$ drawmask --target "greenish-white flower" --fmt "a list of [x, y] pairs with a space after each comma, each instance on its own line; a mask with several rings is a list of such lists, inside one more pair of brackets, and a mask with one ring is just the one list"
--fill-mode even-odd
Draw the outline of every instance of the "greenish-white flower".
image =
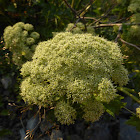
[[38, 33], [33, 31], [33, 25], [29, 24], [24, 24], [23, 22], [19, 22], [15, 24], [16, 25], [6, 27], [4, 31], [4, 39], [6, 48], [7, 48], [12, 52], [13, 56], [12, 58], [14, 63], [15, 63], [20, 69], [22, 64], [29, 60], [31, 60], [33, 53], [35, 49], [36, 48], [32, 49], [33, 47], [31, 46], [36, 46], [39, 40], [39, 35]]
[[29, 24], [25, 24], [24, 27], [24, 29], [28, 31], [32, 31], [34, 29], [33, 25]]
[[68, 124], [73, 124], [75, 119], [76, 119], [76, 111], [72, 106], [71, 107], [69, 103], [64, 103], [66, 102], [62, 101], [58, 103], [57, 104], [55, 108], [54, 113], [57, 119], [61, 124], [65, 124], [70, 125]]
[[[136, 113], [139, 118], [140, 118], [140, 105], [137, 109], [136, 107]], [[138, 94], [140, 98], [140, 91]]]
[[31, 37], [35, 39], [39, 39], [40, 36], [39, 33], [35, 32], [32, 32], [30, 35]]
[[[23, 75], [23, 81], [21, 85], [21, 95], [26, 103], [40, 105], [45, 107], [50, 106], [56, 106], [55, 115], [59, 121], [63, 124], [68, 124], [72, 123], [75, 118], [76, 111], [75, 104], [84, 106], [83, 112], [85, 112], [83, 117], [88, 121], [94, 122], [100, 118], [104, 111], [103, 106], [101, 102], [109, 102], [117, 96], [115, 87], [113, 83], [118, 84], [122, 86], [128, 83], [128, 74], [126, 69], [122, 65], [123, 61], [121, 52], [119, 47], [117, 44], [100, 37], [96, 36], [92, 36], [92, 34], [85, 33], [81, 34], [75, 34], [68, 32], [61, 32], [63, 33], [58, 33], [51, 39], [47, 41], [42, 42], [36, 47], [35, 52], [33, 56], [33, 60], [24, 64], [21, 69], [21, 75]], [[73, 112], [72, 117], [67, 110]], [[91, 102], [91, 98], [93, 99], [93, 103]], [[89, 111], [90, 104], [92, 105]], [[98, 102], [96, 100], [98, 96]], [[66, 104], [69, 102], [71, 104]], [[123, 78], [120, 77], [123, 75]]]
[[99, 95], [97, 96], [99, 97], [101, 101], [109, 103], [110, 101], [117, 97], [116, 90], [111, 81], [106, 78], [102, 78], [101, 82], [98, 84]]
[[136, 109], [136, 113], [140, 119], [140, 107], [139, 107], [137, 108]]
[[26, 41], [27, 45], [33, 45], [35, 42], [34, 38], [29, 37], [29, 39], [28, 37]]
[[93, 122], [98, 121], [103, 114], [105, 110], [103, 104], [102, 103], [95, 100], [94, 100], [88, 99], [90, 100], [87, 100], [85, 105], [84, 106], [84, 110], [83, 108], [84, 112], [83, 118], [87, 121]]

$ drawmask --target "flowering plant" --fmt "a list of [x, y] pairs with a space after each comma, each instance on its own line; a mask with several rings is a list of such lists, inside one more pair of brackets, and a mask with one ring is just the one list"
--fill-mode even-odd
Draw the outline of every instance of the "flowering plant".
[[83, 112], [83, 117], [85, 120], [93, 122], [98, 120], [105, 110], [104, 103], [109, 103], [117, 97], [116, 88], [113, 84], [118, 84], [121, 86], [126, 85], [128, 81], [128, 73], [122, 64], [123, 61], [121, 52], [117, 44], [97, 36], [92, 36], [92, 34], [82, 33], [84, 34], [75, 34], [68, 32], [63, 32], [56, 34], [54, 38], [47, 41], [41, 42], [36, 48], [32, 61], [29, 61], [24, 64], [21, 69], [21, 73], [24, 79], [21, 85], [21, 95], [25, 102], [29, 104], [35, 104], [44, 107], [54, 107], [54, 113], [56, 117], [61, 124], [69, 124], [73, 123], [79, 110], [75, 107], [78, 105]]
[[22, 64], [26, 62], [27, 60], [31, 60], [31, 59], [36, 47], [36, 45], [38, 42], [40, 37], [39, 33], [33, 31], [34, 29], [33, 25], [29, 24], [25, 24], [22, 22], [18, 22], [13, 26], [9, 26], [5, 28], [4, 33], [4, 39], [6, 48], [8, 48], [12, 53], [13, 54], [12, 58], [14, 63], [20, 68], [21, 68]]

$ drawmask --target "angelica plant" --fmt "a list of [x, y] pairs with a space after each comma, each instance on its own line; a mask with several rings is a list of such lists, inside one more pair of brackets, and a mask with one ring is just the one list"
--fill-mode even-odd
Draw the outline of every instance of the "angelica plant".
[[29, 24], [25, 24], [22, 22], [18, 22], [13, 26], [9, 26], [5, 28], [4, 33], [4, 39], [6, 48], [7, 48], [12, 52], [13, 56], [12, 58], [14, 63], [20, 68], [21, 68], [22, 64], [26, 62], [27, 60], [31, 60], [32, 57], [36, 47], [36, 45], [38, 42], [40, 37], [39, 33], [35, 32], [34, 33], [34, 29], [33, 25]]
[[119, 47], [117, 44], [100, 37], [85, 33], [78, 34], [69, 32], [63, 32], [55, 34], [54, 38], [47, 41], [41, 42], [39, 44], [36, 48], [35, 52], [31, 61], [26, 62], [21, 69], [21, 74], [23, 77], [23, 81], [21, 84], [21, 95], [24, 101], [29, 104], [35, 104], [39, 106], [46, 107], [54, 107], [54, 114], [60, 123], [70, 125], [68, 124], [74, 123], [79, 110], [77, 107], [78, 106], [83, 113], [83, 118], [87, 121], [94, 122], [98, 120], [105, 111], [104, 103], [110, 104], [109, 103], [119, 96], [116, 92], [116, 86], [118, 85], [122, 86], [127, 84], [128, 80], [128, 73], [122, 64], [123, 60], [121, 52]]

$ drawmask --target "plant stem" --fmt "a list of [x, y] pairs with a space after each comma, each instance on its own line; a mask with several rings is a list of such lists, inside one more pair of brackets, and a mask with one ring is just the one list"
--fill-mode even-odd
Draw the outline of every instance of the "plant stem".
[[135, 101], [139, 104], [140, 104], [140, 100], [138, 98], [127, 91], [126, 92], [125, 88], [119, 87], [117, 89], [122, 92], [129, 96]]
[[135, 113], [125, 107], [123, 107], [123, 108], [134, 115], [137, 115]]

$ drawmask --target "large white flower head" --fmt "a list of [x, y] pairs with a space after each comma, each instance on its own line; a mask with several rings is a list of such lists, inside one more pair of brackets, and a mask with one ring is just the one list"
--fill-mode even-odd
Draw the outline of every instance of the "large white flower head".
[[20, 68], [22, 67], [20, 66], [28, 60], [31, 60], [33, 54], [37, 43], [38, 43], [40, 36], [37, 32], [34, 32], [34, 28], [33, 25], [29, 24], [25, 24], [21, 22], [19, 22], [14, 25], [15, 26], [9, 26], [5, 28], [4, 32], [4, 36], [5, 46], [12, 52], [13, 56], [13, 62]]
[[[88, 100], [93, 101], [93, 106], [97, 104], [102, 106], [101, 102], [106, 102], [108, 103], [116, 97], [116, 91], [114, 83], [118, 84], [123, 85], [127, 84], [128, 80], [128, 76], [127, 71], [124, 67], [119, 70], [120, 67], [122, 67], [122, 61], [123, 63], [122, 55], [119, 48], [117, 44], [97, 36], [92, 36], [92, 34], [75, 34], [68, 32], [63, 32], [55, 35], [53, 39], [39, 43], [39, 44], [36, 48], [34, 56], [32, 61], [24, 63], [22, 67], [21, 72], [22, 76], [23, 74], [24, 79], [21, 85], [21, 96], [23, 97], [24, 101], [30, 104], [34, 104], [46, 107], [49, 106], [53, 106], [60, 109], [63, 108], [59, 103], [64, 100], [71, 102], [71, 107], [65, 106], [64, 111], [67, 107], [74, 112], [73, 104], [85, 105], [85, 102]], [[101, 107], [97, 116], [97, 110], [96, 116], [90, 119], [91, 121], [98, 120], [103, 112], [103, 107]], [[56, 117], [58, 116], [58, 120], [65, 120], [59, 117], [63, 112], [63, 109], [59, 114], [56, 110]], [[94, 114], [94, 108], [91, 113], [87, 109], [83, 111], [90, 114]], [[84, 115], [85, 120], [88, 115]], [[123, 75], [123, 79], [119, 78]], [[98, 99], [98, 102], [94, 101]], [[74, 114], [73, 117], [70, 118], [75, 118]]]

